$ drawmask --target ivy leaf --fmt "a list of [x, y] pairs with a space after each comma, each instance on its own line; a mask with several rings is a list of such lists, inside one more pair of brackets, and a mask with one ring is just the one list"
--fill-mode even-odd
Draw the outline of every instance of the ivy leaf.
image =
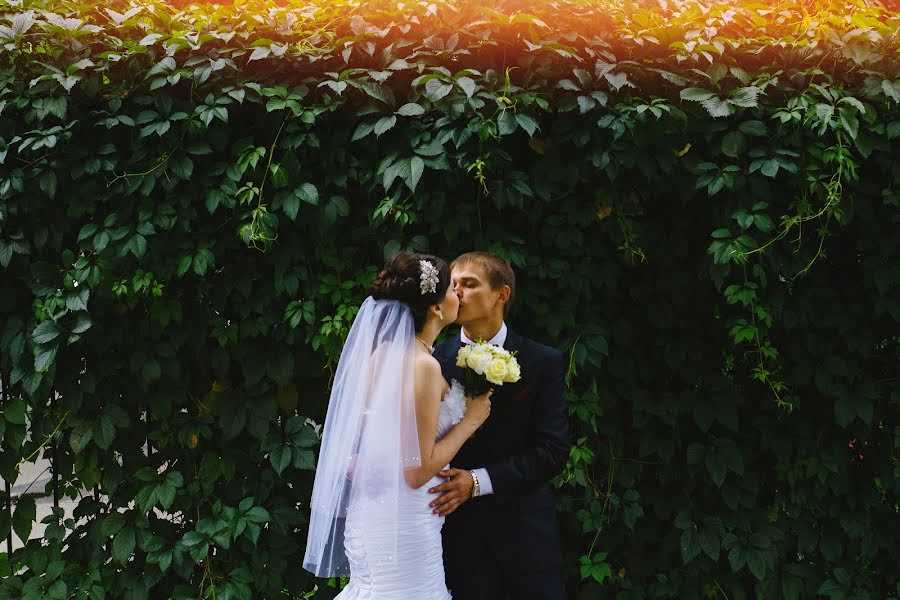
[[112, 549], [112, 556], [120, 565], [125, 565], [134, 553], [135, 545], [135, 531], [133, 527], [127, 526], [119, 532], [113, 540]]
[[169, 165], [173, 173], [181, 179], [186, 180], [190, 179], [193, 172], [193, 162], [189, 156], [183, 152], [179, 151], [172, 155], [169, 161]]
[[51, 171], [47, 172], [44, 172], [39, 179], [39, 188], [51, 199], [55, 197], [57, 186], [57, 177], [55, 171]]
[[704, 446], [696, 442], [689, 445], [686, 452], [686, 456], [687, 464], [692, 465], [700, 464], [706, 454], [706, 450]]
[[365, 137], [370, 134], [374, 130], [375, 126], [375, 122], [363, 122], [358, 125], [353, 134], [350, 141], [356, 141]]
[[733, 110], [732, 106], [728, 100], [715, 96], [702, 100], [701, 103], [713, 118], [726, 117], [732, 114]]
[[798, 600], [801, 596], [804, 587], [803, 582], [800, 578], [790, 574], [785, 574], [781, 579], [783, 600]]
[[294, 468], [302, 470], [315, 470], [316, 466], [314, 453], [310, 450], [304, 450], [294, 449], [294, 460], [293, 464]]
[[376, 137], [380, 137], [384, 133], [392, 128], [396, 124], [397, 120], [396, 115], [389, 115], [380, 119], [375, 123], [374, 130]]
[[859, 128], [859, 122], [856, 116], [842, 107], [839, 111], [839, 120], [843, 130], [847, 132], [853, 140], [857, 139]]
[[245, 427], [247, 419], [247, 415], [246, 411], [238, 408], [234, 408], [225, 411], [221, 418], [221, 425], [226, 439], [231, 439], [237, 436]]
[[456, 80], [456, 82], [463, 90], [466, 94], [467, 98], [471, 99], [475, 92], [477, 88], [475, 81], [468, 77], [461, 77]]
[[296, 218], [299, 211], [300, 204], [300, 200], [296, 193], [285, 193], [283, 196], [281, 207], [285, 213], [292, 221], [296, 221]]
[[291, 447], [287, 445], [283, 445], [273, 450], [270, 454], [270, 461], [276, 473], [280, 476], [286, 467], [290, 464], [292, 456], [292, 451]]
[[294, 190], [294, 194], [301, 200], [306, 203], [313, 206], [318, 206], [319, 202], [319, 194], [316, 186], [311, 183], [304, 183]]
[[556, 87], [560, 89], [578, 92], [582, 90], [577, 84], [572, 81], [568, 79], [563, 79], [558, 82]]
[[702, 88], [694, 87], [682, 89], [679, 96], [684, 100], [700, 102], [715, 97], [714, 93]]
[[713, 481], [717, 487], [721, 487], [725, 478], [727, 467], [724, 457], [719, 453], [715, 453], [706, 454], [705, 464], [710, 475]]
[[20, 398], [14, 397], [9, 400], [3, 411], [3, 416], [6, 422], [15, 425], [26, 425], [26, 407], [25, 402]]
[[185, 143], [183, 146], [184, 151], [189, 154], [196, 155], [208, 155], [213, 154], [213, 148], [206, 142], [198, 140], [194, 140]]
[[319, 442], [319, 438], [313, 429], [308, 426], [304, 425], [296, 434], [292, 436], [291, 441], [295, 446], [303, 448], [310, 448], [316, 446]]
[[255, 506], [246, 513], [245, 518], [254, 523], [262, 524], [270, 521], [271, 518], [268, 512], [261, 506]]
[[54, 361], [58, 351], [59, 342], [54, 343], [39, 345], [35, 348], [35, 353], [34, 368], [36, 372], [41, 373], [47, 371]]
[[539, 130], [538, 122], [532, 117], [528, 115], [520, 113], [516, 113], [515, 117], [518, 124], [522, 129], [528, 133], [529, 137], [533, 137], [535, 131]]
[[733, 91], [729, 97], [728, 102], [737, 106], [748, 108], [755, 108], [758, 104], [758, 98], [760, 91], [759, 87], [751, 86], [749, 87], [739, 88]]
[[34, 496], [20, 496], [15, 503], [15, 510], [12, 517], [12, 527], [19, 539], [23, 541], [29, 540], [33, 524], [36, 520], [36, 504]]
[[680, 545], [683, 564], [688, 564], [698, 556], [701, 550], [699, 539], [694, 528], [690, 527], [683, 531], [680, 540]]
[[508, 135], [514, 132], [518, 125], [516, 118], [511, 110], [504, 110], [500, 115], [497, 122], [498, 128], [498, 133], [502, 136]]
[[580, 95], [582, 96], [578, 96], [577, 101], [581, 114], [585, 114], [591, 110], [596, 106], [596, 101], [589, 96]]
[[187, 273], [188, 269], [189, 270], [193, 260], [193, 255], [188, 254], [182, 257], [177, 270], [177, 275], [180, 277]]
[[412, 192], [415, 192], [418, 183], [423, 173], [425, 164], [423, 160], [418, 156], [413, 156], [410, 160], [410, 176], [406, 181], [409, 188]]
[[885, 95], [896, 103], [900, 104], [900, 81], [891, 81], [886, 79], [882, 81], [881, 88]]
[[88, 307], [88, 303], [90, 294], [90, 290], [86, 287], [81, 287], [74, 292], [66, 295], [66, 308], [71, 311], [86, 311]]
[[766, 573], [766, 566], [764, 558], [761, 552], [752, 549], [748, 551], [746, 556], [747, 560], [747, 565], [752, 574], [759, 580], [763, 579]]
[[192, 265], [194, 273], [200, 276], [204, 276], [207, 270], [211, 267], [215, 265], [215, 257], [211, 250], [205, 248], [199, 250], [193, 258]]
[[117, 534], [125, 525], [125, 518], [123, 514], [116, 512], [112, 512], [103, 519], [101, 525], [101, 535], [104, 537], [109, 537]]
[[420, 105], [416, 103], [406, 103], [397, 110], [397, 114], [404, 116], [417, 116], [421, 115], [425, 113], [425, 109]]
[[98, 422], [94, 423], [92, 434], [95, 441], [100, 448], [104, 450], [108, 449], [112, 443], [113, 439], [115, 438], [116, 430], [114, 422], [110, 415], [103, 413]]
[[730, 131], [723, 139], [721, 147], [722, 153], [728, 156], [735, 158], [740, 157], [746, 147], [746, 139], [744, 135], [741, 131]]
[[900, 121], [893, 121], [887, 125], [886, 130], [887, 137], [890, 141], [900, 136]]
[[816, 105], [816, 114], [820, 122], [819, 135], [823, 135], [831, 121], [834, 113], [835, 107], [832, 105], [821, 103]]
[[261, 46], [255, 48], [248, 59], [248, 63], [249, 62], [262, 59], [269, 57], [272, 53], [272, 47]]
[[779, 161], [775, 159], [770, 159], [763, 162], [760, 171], [765, 176], [774, 178], [777, 174], [779, 170], [780, 166]]
[[699, 544], [705, 554], [714, 561], [717, 561], [721, 550], [719, 536], [710, 528], [703, 528], [699, 534]]
[[146, 36], [139, 41], [139, 44], [143, 46], [150, 46], [154, 44], [165, 36], [159, 33], [151, 33]]
[[141, 258], [146, 253], [147, 245], [146, 237], [136, 232], [125, 247], [126, 250], [131, 252], [136, 258]]
[[425, 87], [426, 91], [425, 95], [428, 100], [432, 102], [437, 102], [447, 96], [453, 90], [453, 86], [436, 78], [435, 79], [431, 79], [427, 82]]
[[54, 321], [48, 320], [41, 323], [32, 331], [31, 339], [34, 344], [45, 344], [50, 342], [57, 338], [62, 332], [62, 331]]
[[743, 133], [749, 136], [762, 137], [767, 135], [767, 130], [765, 125], [762, 121], [756, 120], [743, 121], [739, 126], [739, 130]]
[[742, 83], [742, 85], [748, 85], [752, 80], [752, 76], [745, 70], [739, 67], [733, 65], [729, 67], [729, 69], [732, 75]]
[[0, 240], [0, 266], [7, 268], [11, 261], [13, 255], [15, 251], [15, 247], [11, 244], [9, 244], [4, 241]]
[[627, 74], [623, 73], [607, 73], [603, 76], [609, 84], [617, 91], [626, 86], [635, 87], [628, 79]]
[[742, 569], [746, 561], [746, 554], [744, 549], [740, 545], [735, 545], [729, 550], [728, 559], [733, 572], [736, 573]]
[[176, 493], [176, 487], [173, 481], [167, 479], [156, 488], [156, 494], [159, 502], [163, 509], [168, 510], [172, 505], [174, 501]]

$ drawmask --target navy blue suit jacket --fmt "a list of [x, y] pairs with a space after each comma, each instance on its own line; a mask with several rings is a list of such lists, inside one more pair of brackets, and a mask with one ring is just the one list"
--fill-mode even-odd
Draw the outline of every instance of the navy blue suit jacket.
[[[515, 352], [521, 368], [521, 381], [496, 387], [491, 400], [491, 414], [485, 423], [463, 446], [451, 463], [452, 467], [464, 469], [486, 468], [495, 493], [467, 501], [448, 517], [444, 527], [445, 553], [464, 552], [473, 539], [459, 538], [458, 549], [454, 528], [475, 528], [495, 545], [497, 553], [509, 553], [511, 545], [524, 568], [530, 568], [530, 558], [545, 565], [560, 560], [555, 515], [555, 497], [550, 482], [565, 466], [569, 453], [567, 404], [565, 398], [563, 356], [559, 351], [521, 336], [509, 329], [504, 348]], [[440, 362], [445, 379], [463, 382], [462, 369], [455, 365], [460, 339], [456, 337], [439, 345], [433, 356]]]

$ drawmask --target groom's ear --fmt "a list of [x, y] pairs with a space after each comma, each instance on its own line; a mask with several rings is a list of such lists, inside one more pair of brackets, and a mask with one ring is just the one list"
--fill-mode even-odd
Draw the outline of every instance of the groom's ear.
[[509, 301], [511, 293], [511, 289], [509, 285], [504, 284], [498, 288], [498, 302], [505, 306], [508, 301]]

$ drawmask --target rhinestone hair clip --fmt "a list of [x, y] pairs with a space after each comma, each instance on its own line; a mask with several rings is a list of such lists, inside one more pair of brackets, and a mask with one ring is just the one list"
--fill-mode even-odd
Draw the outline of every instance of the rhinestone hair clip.
[[422, 295], [436, 292], [437, 286], [439, 279], [439, 272], [430, 261], [424, 260], [420, 260], [420, 267], [421, 271], [420, 278], [420, 289]]

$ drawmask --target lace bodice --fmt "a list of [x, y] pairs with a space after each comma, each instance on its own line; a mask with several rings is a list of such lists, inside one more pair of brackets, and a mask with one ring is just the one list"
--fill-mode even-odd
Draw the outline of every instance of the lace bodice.
[[443, 398], [440, 409], [437, 433], [437, 439], [442, 438], [455, 425], [459, 422], [465, 413], [466, 405], [466, 400], [464, 386], [454, 379], [452, 379], [450, 388]]

